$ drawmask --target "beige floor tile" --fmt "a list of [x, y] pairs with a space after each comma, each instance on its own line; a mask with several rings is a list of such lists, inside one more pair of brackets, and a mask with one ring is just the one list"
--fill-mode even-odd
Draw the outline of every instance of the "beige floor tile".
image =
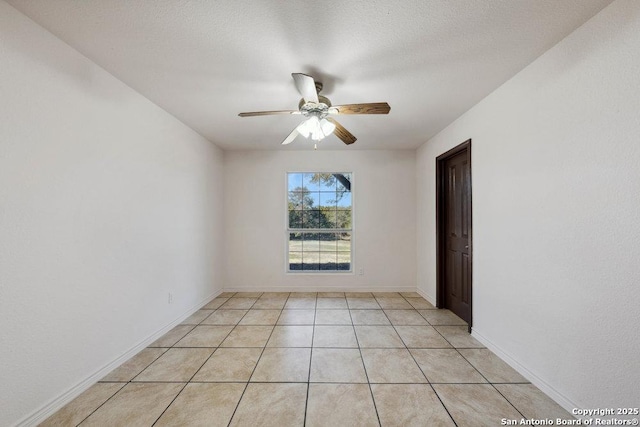
[[226, 309], [251, 309], [254, 304], [257, 300], [257, 298], [233, 297], [232, 297], [219, 308]]
[[413, 427], [422, 427], [426, 426], [435, 427], [456, 427], [435, 393], [428, 384], [372, 384], [371, 386], [376, 406], [382, 426]]
[[353, 326], [324, 326], [320, 325], [315, 327], [313, 342], [313, 347], [349, 348], [358, 348], [358, 345]]
[[227, 298], [223, 298], [219, 297], [214, 299], [202, 307], [202, 309], [213, 309], [213, 310], [217, 309], [229, 299]]
[[350, 298], [373, 298], [373, 294], [370, 292], [345, 292], [345, 297]]
[[145, 348], [134, 356], [109, 373], [109, 374], [102, 378], [101, 381], [122, 382], [127, 382], [129, 381], [141, 372], [163, 354], [168, 349], [162, 348]]
[[244, 298], [259, 298], [265, 293], [261, 292], [238, 292], [232, 297], [235, 298], [241, 297]]
[[350, 325], [352, 324], [350, 315], [349, 310], [345, 309], [316, 309], [315, 324], [318, 325]]
[[492, 383], [527, 383], [529, 382], [521, 375], [488, 349], [459, 349], [460, 353], [483, 375]]
[[248, 310], [240, 309], [218, 309], [208, 317], [201, 322], [202, 325], [236, 325], [244, 317]]
[[285, 309], [316, 309], [316, 297], [310, 298], [297, 298], [289, 297], [285, 305]]
[[187, 382], [200, 368], [213, 352], [213, 349], [203, 348], [171, 348], [155, 361], [133, 380], [137, 382], [143, 381], [154, 382], [174, 382], [178, 381], [183, 382]]
[[182, 389], [185, 385], [181, 383], [139, 384], [130, 383], [121, 390], [82, 423], [82, 427], [95, 426], [133, 426], [152, 425]]
[[250, 309], [247, 313], [242, 319], [239, 324], [242, 325], [275, 325], [282, 310], [277, 310]]
[[378, 304], [384, 309], [413, 309], [413, 307], [403, 298], [380, 297], [376, 297]]
[[396, 326], [396, 330], [408, 348], [451, 348], [450, 344], [431, 326]]
[[316, 309], [348, 309], [347, 305], [346, 298], [342, 297], [338, 298], [329, 297], [317, 298]]
[[267, 347], [312, 347], [312, 342], [314, 327], [312, 326], [286, 325], [288, 326], [275, 326], [272, 334], [268, 342]]
[[359, 345], [362, 348], [404, 348], [405, 346], [393, 326], [375, 326], [359, 325], [354, 327], [355, 329]]
[[199, 325], [177, 343], [176, 342], [175, 347], [217, 347], [226, 338], [233, 328], [233, 326], [225, 326]]
[[257, 383], [250, 383], [245, 391], [231, 422], [230, 426], [254, 426], [267, 427], [300, 426], [304, 425], [305, 405], [307, 390], [307, 384]]
[[119, 383], [97, 383], [89, 388], [73, 400], [44, 421], [40, 426], [45, 427], [60, 427], [73, 425], [77, 425], [116, 393], [126, 384]]
[[165, 348], [173, 346], [177, 342], [181, 339], [188, 333], [196, 327], [193, 325], [178, 325], [154, 342], [147, 347], [158, 347]]
[[221, 347], [264, 347], [266, 344], [273, 329], [273, 326], [236, 326], [226, 339], [222, 342]]
[[289, 297], [290, 293], [288, 292], [264, 292], [260, 298], [261, 299], [272, 299], [270, 298], [282, 299], [284, 298], [285, 300]]
[[360, 427], [378, 426], [378, 420], [368, 384], [310, 384], [305, 427], [312, 427], [341, 426]]
[[307, 348], [268, 348], [265, 349], [251, 378], [251, 382], [307, 382], [309, 377], [309, 367], [310, 363], [311, 349]]
[[373, 296], [377, 298], [401, 298], [401, 297], [400, 293], [396, 292], [373, 292]]
[[317, 297], [320, 298], [340, 298], [344, 299], [345, 297], [345, 293], [343, 292], [318, 292]]
[[309, 309], [284, 309], [281, 314], [277, 324], [280, 325], [313, 325], [315, 317], [315, 310]]
[[333, 382], [366, 383], [367, 379], [359, 349], [334, 349], [314, 348], [312, 354], [310, 380], [312, 382]]
[[276, 309], [281, 310], [284, 306], [287, 300], [287, 297], [281, 298], [275, 298], [267, 297], [269, 298], [262, 297], [256, 301], [256, 302], [252, 307], [252, 309]]
[[213, 310], [210, 310], [202, 309], [197, 311], [190, 316], [181, 323], [181, 324], [186, 325], [196, 325], [203, 321], [206, 318], [212, 313], [213, 313]]
[[452, 312], [446, 309], [434, 309], [430, 310], [420, 310], [419, 313], [432, 325], [467, 325], [467, 323]]
[[422, 298], [422, 297], [419, 293], [415, 292], [401, 292], [399, 293], [402, 297], [409, 298]]
[[393, 325], [428, 325], [427, 321], [414, 309], [408, 310], [394, 310], [386, 309], [384, 311], [389, 319]]
[[435, 326], [436, 330], [445, 337], [445, 338], [453, 347], [460, 348], [485, 348], [482, 344], [474, 338], [468, 333], [468, 327], [464, 326]]
[[390, 325], [390, 322], [383, 310], [369, 309], [350, 309], [352, 320], [354, 325]]
[[244, 384], [223, 384], [189, 383], [178, 396], [154, 426], [161, 427], [185, 426], [220, 427], [227, 426], [246, 385]]
[[290, 298], [316, 298], [317, 296], [317, 292], [291, 292], [289, 295]]
[[347, 301], [349, 309], [380, 309], [380, 306], [374, 298], [360, 297], [347, 297]]
[[192, 381], [213, 382], [247, 382], [251, 376], [254, 369], [262, 352], [262, 348], [218, 348], [196, 374]]
[[522, 417], [503, 396], [490, 385], [478, 384], [434, 384], [433, 387], [458, 426], [459, 427], [493, 427], [501, 425], [502, 418], [520, 420]]
[[413, 308], [418, 309], [435, 309], [435, 307], [429, 302], [425, 299], [421, 297], [414, 298], [412, 297], [406, 297], [405, 299], [411, 304]]
[[223, 292], [217, 297], [220, 298], [228, 298], [232, 297], [237, 293], [235, 292]]
[[362, 349], [362, 355], [369, 380], [370, 383], [426, 383], [427, 380], [407, 349]]
[[[468, 334], [466, 324], [451, 312], [430, 307], [427, 301], [410, 293], [376, 293], [377, 300], [371, 293], [327, 293], [310, 293], [281, 293], [239, 293], [214, 299], [175, 328], [107, 375], [99, 382], [44, 422], [44, 426], [75, 425], [87, 417], [85, 425], [151, 425], [160, 416], [159, 425], [227, 425], [249, 380], [249, 385], [232, 421], [233, 425], [302, 425], [306, 408], [308, 425], [377, 425], [377, 416], [367, 381], [372, 382], [371, 387], [382, 425], [453, 425], [442, 405], [440, 398], [459, 426], [498, 425], [503, 418], [530, 418], [572, 419], [571, 415]], [[288, 300], [292, 306], [307, 307], [281, 310]], [[226, 309], [225, 303], [247, 308]], [[307, 381], [311, 382], [306, 407]], [[208, 322], [232, 323], [228, 325], [205, 324]], [[433, 392], [427, 380], [431, 382], [437, 393]]]
[[410, 351], [427, 378], [431, 383], [485, 383], [487, 382], [481, 374], [465, 359], [454, 349], [411, 349]]
[[562, 419], [569, 420], [574, 418], [571, 414], [547, 396], [535, 386], [531, 384], [496, 384], [494, 386], [520, 412], [528, 419]]

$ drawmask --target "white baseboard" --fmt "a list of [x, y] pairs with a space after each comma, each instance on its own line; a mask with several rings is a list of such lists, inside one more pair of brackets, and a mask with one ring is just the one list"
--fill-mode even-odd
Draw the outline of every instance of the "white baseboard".
[[424, 298], [431, 304], [435, 307], [436, 305], [436, 298], [422, 290], [418, 288], [416, 291], [419, 294]]
[[70, 402], [114, 369], [135, 355], [173, 328], [179, 324], [204, 305], [220, 294], [223, 290], [218, 290], [202, 300], [178, 316], [173, 320], [155, 332], [143, 339], [120, 356], [107, 364], [57, 397], [51, 400], [31, 414], [26, 416], [15, 425], [22, 427], [27, 427], [36, 426], [47, 418]]
[[476, 328], [472, 328], [472, 336], [494, 353], [510, 366], [518, 372], [553, 400], [570, 413], [572, 412], [572, 409], [582, 407], [558, 391], [544, 380], [522, 365], [508, 353], [494, 343], [479, 332]]
[[402, 287], [382, 286], [350, 287], [338, 287], [316, 286], [244, 286], [240, 287], [228, 287], [223, 290], [226, 292], [415, 292], [417, 288], [409, 286]]

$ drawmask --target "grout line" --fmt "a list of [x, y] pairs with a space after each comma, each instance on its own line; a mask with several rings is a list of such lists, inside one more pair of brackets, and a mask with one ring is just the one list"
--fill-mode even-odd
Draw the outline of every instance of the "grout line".
[[429, 380], [424, 373], [420, 367], [420, 366], [413, 355], [409, 350], [409, 348], [406, 343], [404, 339], [402, 337], [398, 332], [395, 325], [391, 321], [384, 310], [383, 311], [384, 313], [387, 318], [390, 322], [395, 332], [404, 345], [405, 350], [409, 353], [414, 362], [420, 371], [427, 382], [429, 384], [430, 384]]
[[125, 387], [130, 383], [126, 382], [119, 388], [101, 404], [96, 408], [92, 411], [78, 423], [75, 425], [79, 425], [96, 412], [116, 395]]
[[[376, 414], [379, 426], [382, 426], [381, 422], [375, 399], [373, 393], [366, 366], [364, 362], [364, 358], [362, 354], [362, 349], [359, 343], [359, 340], [356, 332], [355, 325], [351, 324], [353, 332], [356, 338], [356, 342], [358, 349], [361, 358], [362, 364], [372, 400]], [[353, 324], [353, 320], [351, 316], [351, 312], [349, 309], [349, 314], [351, 318]]]
[[[188, 382], [184, 384], [184, 385], [176, 395], [171, 401], [165, 408], [162, 412], [156, 419], [152, 424], [153, 427], [157, 422], [164, 414], [167, 410], [173, 403], [178, 397], [186, 387], [188, 384]], [[199, 367], [198, 371], [200, 369]]]
[[479, 374], [484, 378], [487, 383], [491, 383], [490, 382], [486, 376], [480, 372], [478, 368], [467, 359], [459, 350], [459, 349], [454, 347], [455, 351]]
[[[194, 330], [197, 325], [175, 325], [177, 326], [171, 329], [173, 330], [180, 326], [186, 326], [191, 328], [183, 334], [185, 335], [180, 336], [174, 343], [168, 346], [152, 346], [153, 342], [152, 344], [146, 347], [149, 348], [167, 348], [167, 349], [171, 348], [187, 335]], [[171, 332], [171, 330], [164, 335], [166, 336], [167, 334]], [[158, 338], [161, 339], [162, 337]]]
[[312, 328], [312, 336], [310, 354], [308, 375], [306, 385], [307, 383], [307, 390], [305, 402], [305, 406], [303, 423], [303, 427], [307, 426], [306, 425], [307, 413], [309, 396], [310, 388], [311, 381], [310, 380], [311, 367], [313, 358], [313, 347], [315, 336], [315, 327], [317, 312], [317, 293], [316, 296], [316, 300], [314, 312], [314, 320]]
[[[386, 347], [382, 346], [369, 347], [365, 346], [361, 348], [366, 349], [404, 349], [402, 348], [419, 350], [438, 349], [480, 350], [484, 350], [484, 348], [468, 347], [458, 347], [458, 348], [438, 346], [419, 347], [415, 346], [405, 346], [404, 344], [401, 346]], [[224, 346], [204, 346], [196, 347], [192, 346], [186, 347], [174, 347], [174, 349], [200, 349], [215, 348], [261, 348], [265, 346]], [[321, 327], [340, 327], [355, 326], [357, 327], [368, 326], [387, 327], [392, 325], [315, 325]], [[311, 348], [311, 346], [307, 345], [275, 346], [271, 345], [270, 348]], [[270, 326], [282, 327], [297, 326], [304, 326], [311, 327], [314, 325], [299, 325], [296, 324], [292, 325], [238, 325], [241, 326], [261, 326], [265, 327]], [[344, 349], [347, 348], [356, 348], [358, 347], [334, 346], [314, 346], [314, 348]], [[99, 381], [100, 383], [105, 382], [120, 382], [118, 381]], [[532, 383], [528, 381], [520, 382], [521, 383]], [[402, 327], [405, 325], [396, 325]]]
[[[404, 340], [388, 317], [385, 311], [383, 311], [385, 315], [391, 323], [394, 330], [398, 336], [405, 345], [406, 349], [414, 361], [414, 362], [425, 379], [430, 387], [436, 395], [445, 410], [454, 424], [457, 426], [457, 424], [453, 417], [444, 403], [440, 398], [435, 389], [418, 363], [415, 359], [413, 354], [406, 345]], [[427, 323], [429, 323], [426, 318]], [[417, 313], [417, 308], [416, 311]]]
[[[169, 348], [163, 347], [153, 347], [153, 349], [162, 349], [164, 350], [161, 354], [156, 357], [136, 374], [128, 380], [126, 381], [98, 381], [98, 383], [121, 382], [129, 383], [133, 381], [137, 376], [145, 370], [152, 364], [156, 361], [169, 350]], [[126, 363], [141, 353], [144, 349], [125, 362]], [[114, 369], [109, 375], [124, 365], [124, 362], [123, 364]], [[151, 347], [146, 347], [149, 348]]]
[[[213, 311], [198, 323], [176, 325], [178, 326], [191, 327], [170, 346], [156, 347], [147, 346], [146, 348], [164, 350], [128, 381], [97, 381], [103, 384], [121, 384], [118, 389], [95, 409], [80, 421], [81, 424], [111, 400], [130, 384], [184, 384], [181, 389], [152, 424], [157, 423], [190, 383], [225, 384], [223, 383], [246, 384], [229, 420], [229, 426], [236, 413], [260, 361], [277, 326], [312, 326], [312, 338], [310, 346], [275, 346], [271, 348], [310, 348], [308, 376], [307, 381], [255, 381], [254, 384], [307, 384], [304, 417], [304, 425], [306, 425], [308, 403], [311, 384], [366, 384], [364, 383], [311, 381], [310, 376], [314, 349], [354, 349], [354, 347], [315, 347], [315, 331], [317, 319], [318, 310], [345, 310], [345, 308], [335, 307], [319, 308], [318, 303], [318, 292], [316, 294], [313, 308], [286, 308], [286, 304], [295, 292], [288, 293], [281, 308], [253, 308], [265, 293], [258, 296], [248, 308], [226, 308], [222, 307], [233, 297], [242, 298], [242, 293], [235, 292], [231, 297], [216, 297], [226, 299], [217, 309], [200, 308], [200, 310]], [[433, 325], [419, 310], [430, 310], [413, 308], [350, 308], [348, 297], [331, 297], [342, 298], [346, 301], [351, 323], [326, 324], [321, 326], [351, 326], [353, 331], [372, 399], [379, 425], [381, 422], [371, 384], [420, 384], [412, 382], [372, 383], [369, 377], [356, 330], [356, 326], [391, 326], [400, 339], [404, 347], [365, 347], [365, 349], [404, 349], [408, 351], [418, 368], [456, 426], [456, 422], [435, 389], [433, 384], [474, 385], [490, 385], [496, 391], [521, 415], [525, 418], [518, 408], [495, 386], [501, 384], [532, 384], [528, 382], [492, 382], [460, 352], [464, 349], [487, 349], [483, 347], [456, 347], [435, 327], [446, 326], [464, 327], [464, 325]], [[417, 362], [411, 350], [416, 349], [446, 349], [455, 350], [487, 383], [463, 382], [431, 382]], [[261, 348], [261, 352], [247, 381], [193, 381], [196, 375], [220, 348]], [[210, 349], [211, 353], [187, 381], [135, 381], [142, 373], [146, 371], [171, 349]], [[452, 347], [409, 347], [397, 330], [396, 326], [430, 326]], [[222, 347], [222, 343], [235, 331], [238, 326], [268, 326], [272, 328], [264, 345], [260, 347]], [[195, 330], [199, 326], [208, 326], [231, 327], [229, 331], [217, 346], [197, 347], [179, 347], [178, 343]], [[352, 310], [381, 310], [390, 323], [381, 325], [355, 325], [353, 321]], [[427, 325], [397, 325], [390, 321], [387, 310], [413, 310], [426, 320]], [[244, 314], [234, 325], [216, 325], [202, 324], [214, 313], [221, 310], [244, 310]], [[244, 325], [240, 324], [251, 310], [280, 310], [275, 323], [266, 324]], [[284, 325], [278, 323], [282, 317], [284, 310], [310, 310], [314, 310], [313, 323]], [[374, 301], [379, 305], [378, 298], [386, 298], [373, 296]], [[411, 306], [406, 296], [399, 294]], [[113, 370], [120, 368], [124, 363]]]
[[[252, 384], [272, 384], [276, 383], [291, 384], [311, 383], [312, 384], [367, 384], [367, 382], [324, 381], [280, 381], [255, 381], [233, 380], [216, 381], [214, 380], [198, 380], [196, 381], [190, 380], [189, 383], [196, 384], [224, 384], [228, 383], [239, 384], [245, 384], [249, 382]], [[512, 383], [500, 383], [478, 382], [440, 382], [436, 381], [429, 383], [401, 382], [375, 382], [375, 381], [370, 384], [423, 385], [433, 384], [438, 385], [531, 385], [531, 383], [524, 383], [520, 382]], [[184, 384], [186, 381], [152, 381], [124, 382], [112, 381], [101, 383], [104, 384], [122, 384], [123, 386], [129, 384]], [[349, 350], [354, 350], [357, 348], [349, 348]]]
[[[173, 403], [184, 390], [186, 387], [202, 368], [211, 358], [220, 347], [220, 346], [228, 337], [232, 332], [235, 328], [234, 326], [227, 334], [224, 339], [221, 340], [219, 345], [215, 347], [211, 353], [200, 366], [193, 374], [176, 395], [157, 418], [151, 426], [155, 425]], [[247, 310], [243, 316], [240, 320], [246, 316]], [[195, 326], [192, 330], [195, 330]], [[178, 347], [172, 347], [175, 348], [180, 348]], [[207, 319], [205, 318], [203, 321]]]
[[[460, 356], [480, 374], [487, 382], [495, 390], [525, 419], [527, 418], [521, 411], [516, 408], [514, 404], [496, 388], [493, 382], [489, 381], [489, 379], [474, 365], [456, 348], [456, 350]], [[494, 383], [497, 384], [504, 384], [502, 383]], [[506, 384], [510, 384], [512, 383], [508, 383]]]
[[527, 419], [527, 417], [510, 401], [501, 391], [496, 388], [494, 383], [491, 383], [491, 386], [508, 402], [523, 418]]
[[[247, 389], [249, 384], [250, 384], [251, 378], [255, 372], [263, 354], [267, 347], [269, 341], [281, 316], [285, 306], [290, 296], [290, 293], [286, 299], [282, 309], [281, 310], [275, 325], [272, 326], [271, 332], [265, 343], [253, 369], [248, 379], [241, 395], [228, 422], [227, 427], [229, 427], [234, 417]], [[257, 301], [259, 298], [255, 300]], [[255, 305], [255, 303], [251, 306]]]
[[[452, 344], [435, 326], [433, 326], [434, 330], [439, 334], [441, 335], [443, 339], [448, 342], [455, 351], [479, 374], [484, 378], [487, 383], [490, 383], [488, 379], [476, 368], [476, 366], [471, 363], [459, 350], [462, 349], [467, 349], [467, 347], [457, 347]], [[437, 326], [441, 326], [443, 325], [439, 325]]]
[[451, 414], [449, 410], [442, 400], [440, 396], [433, 386], [433, 384], [429, 384], [434, 393], [442, 405], [452, 421], [456, 426], [457, 427], [458, 425], [457, 423]]
[[[184, 390], [186, 387], [202, 368], [210, 359], [220, 346], [228, 337], [235, 328], [235, 326], [230, 329], [230, 330], [220, 342], [219, 346], [211, 347], [176, 347], [177, 343], [186, 337], [186, 335], [176, 342], [171, 348], [179, 349], [190, 348], [213, 348], [213, 350], [209, 356], [205, 360], [184, 385], [181, 389], [156, 419], [152, 425], [155, 425], [173, 403]], [[212, 313], [204, 319], [197, 325], [188, 332], [187, 335], [197, 328], [205, 320], [213, 314]], [[248, 309], [244, 314], [240, 320], [248, 313]], [[215, 326], [214, 324], [209, 326]]]

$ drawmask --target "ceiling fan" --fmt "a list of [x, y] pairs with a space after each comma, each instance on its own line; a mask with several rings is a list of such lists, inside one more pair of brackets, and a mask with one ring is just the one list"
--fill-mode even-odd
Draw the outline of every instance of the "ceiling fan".
[[315, 81], [313, 77], [302, 73], [292, 73], [296, 88], [303, 97], [298, 106], [298, 110], [285, 110], [250, 112], [239, 113], [240, 117], [286, 114], [302, 115], [307, 119], [292, 131], [282, 143], [282, 145], [290, 144], [299, 135], [318, 141], [333, 133], [347, 145], [354, 143], [358, 139], [331, 116], [339, 114], [388, 114], [390, 110], [389, 104], [385, 102], [341, 105], [333, 106], [329, 99], [319, 94], [323, 87], [322, 83]]

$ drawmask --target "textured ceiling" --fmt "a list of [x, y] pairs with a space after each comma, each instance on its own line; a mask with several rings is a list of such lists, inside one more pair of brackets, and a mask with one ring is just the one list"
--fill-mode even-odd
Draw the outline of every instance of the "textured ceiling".
[[300, 116], [237, 117], [240, 111], [295, 109], [300, 98], [289, 74], [304, 71], [324, 83], [323, 93], [335, 104], [387, 101], [392, 106], [389, 116], [337, 116], [341, 123], [359, 139], [347, 148], [333, 135], [321, 142], [319, 149], [415, 149], [611, 2], [607, 0], [411, 0], [365, 1], [199, 0], [7, 0], [10, 4], [223, 149], [309, 149], [311, 143], [301, 138], [286, 148], [279, 144], [301, 120]]

